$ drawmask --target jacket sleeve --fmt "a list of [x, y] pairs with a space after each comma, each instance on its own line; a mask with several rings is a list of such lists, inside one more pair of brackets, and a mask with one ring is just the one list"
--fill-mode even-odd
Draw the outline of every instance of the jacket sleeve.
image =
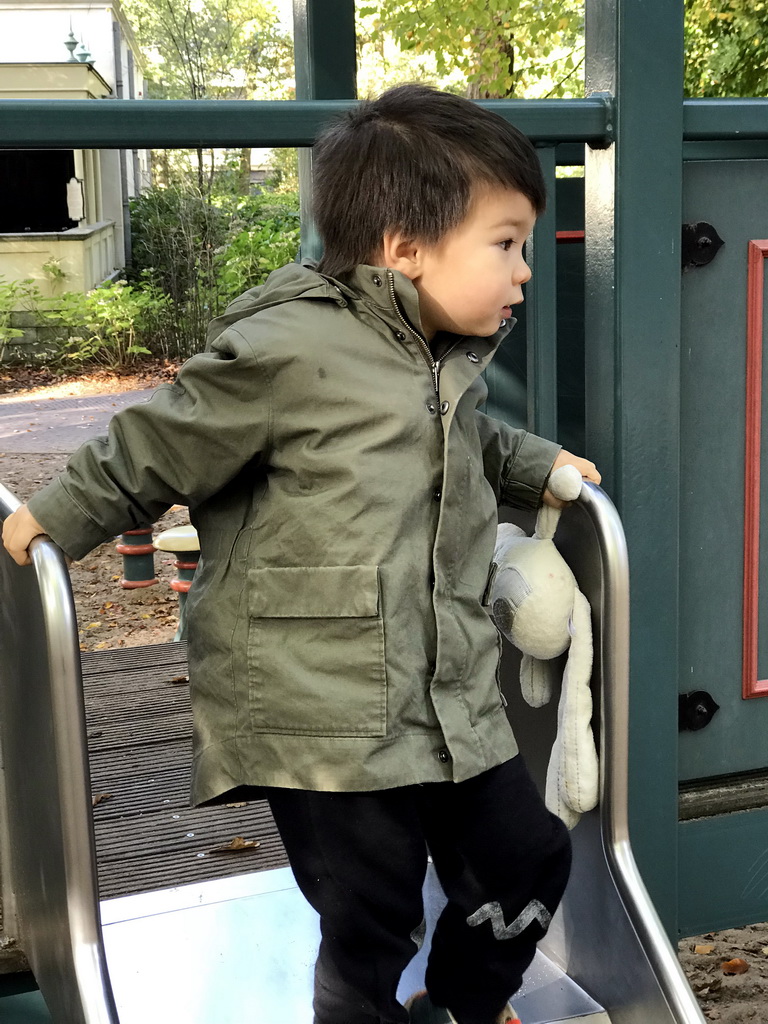
[[525, 509], [536, 509], [541, 503], [542, 496], [550, 471], [562, 446], [477, 411], [476, 420], [482, 448], [485, 475], [495, 492], [498, 504]]
[[194, 356], [183, 365], [175, 382], [158, 388], [148, 401], [117, 412], [110, 423], [108, 436], [87, 441], [73, 454], [64, 473], [28, 501], [29, 510], [55, 542], [75, 560], [102, 542], [126, 530], [153, 523], [175, 502], [194, 506], [223, 488], [248, 462], [263, 462], [271, 442], [271, 418], [269, 381], [248, 341], [232, 328], [219, 336], [208, 352]]

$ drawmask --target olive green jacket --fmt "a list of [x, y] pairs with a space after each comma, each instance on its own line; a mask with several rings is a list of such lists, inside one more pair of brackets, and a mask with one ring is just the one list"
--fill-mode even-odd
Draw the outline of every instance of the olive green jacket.
[[57, 543], [74, 559], [122, 531], [153, 522], [173, 503], [188, 503], [203, 553], [189, 600], [190, 682], [195, 724], [193, 800], [207, 801], [240, 784], [327, 790], [366, 790], [442, 780], [464, 780], [515, 755], [516, 747], [497, 684], [499, 638], [483, 604], [500, 504], [536, 508], [559, 447], [476, 411], [488, 393], [480, 375], [510, 327], [486, 339], [446, 336], [436, 338], [437, 365], [420, 335], [418, 295], [410, 280], [395, 272], [361, 266], [347, 283], [329, 281], [310, 268], [292, 264], [272, 274], [265, 285], [245, 293], [212, 325], [208, 351], [186, 361], [174, 383], [160, 386], [148, 401], [122, 410], [111, 421], [109, 437], [86, 442], [73, 456], [65, 474], [31, 499], [29, 509]]

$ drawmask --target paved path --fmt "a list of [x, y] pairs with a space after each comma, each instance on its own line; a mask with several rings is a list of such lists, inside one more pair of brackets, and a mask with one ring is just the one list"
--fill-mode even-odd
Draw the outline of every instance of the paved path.
[[153, 389], [131, 391], [119, 394], [102, 394], [85, 397], [59, 398], [25, 398], [15, 395], [0, 397], [0, 454], [46, 454], [59, 452], [72, 453], [85, 439], [106, 433], [109, 420], [120, 408], [145, 400], [153, 393]]

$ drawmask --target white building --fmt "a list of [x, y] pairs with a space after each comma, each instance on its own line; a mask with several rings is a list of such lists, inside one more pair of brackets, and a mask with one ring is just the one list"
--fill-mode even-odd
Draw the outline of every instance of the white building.
[[[147, 151], [29, 149], [25, 150], [0, 150], [0, 276], [9, 280], [33, 277], [45, 295], [57, 290], [87, 290], [118, 273], [125, 265], [130, 243], [128, 201], [150, 183]], [[59, 0], [0, 0], [0, 99], [76, 99], [80, 100], [143, 99], [145, 88], [137, 43], [117, 0], [106, 0], [100, 5]], [[56, 286], [53, 276], [42, 268], [57, 265], [65, 275]]]

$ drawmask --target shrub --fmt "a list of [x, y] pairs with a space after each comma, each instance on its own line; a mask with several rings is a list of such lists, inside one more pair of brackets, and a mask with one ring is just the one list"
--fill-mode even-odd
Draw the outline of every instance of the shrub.
[[[40, 361], [59, 368], [92, 363], [112, 368], [132, 362], [144, 354], [178, 361], [203, 348], [208, 322], [241, 292], [264, 281], [270, 272], [294, 259], [299, 243], [298, 198], [292, 194], [263, 193], [247, 197], [225, 194], [205, 197], [190, 187], [175, 186], [167, 189], [154, 188], [132, 201], [132, 263], [128, 281], [107, 282], [88, 293], [67, 292], [45, 300], [32, 280], [5, 282], [0, 277], [0, 360], [8, 344], [25, 333], [11, 319], [12, 312], [21, 309], [33, 314], [39, 324], [45, 324], [45, 352], [39, 354]], [[60, 285], [64, 275], [52, 260], [43, 268]]]
[[44, 299], [33, 279], [15, 280], [8, 281], [0, 276], [0, 362], [5, 358], [8, 345], [24, 335], [24, 331], [14, 324], [20, 311], [36, 315], [39, 308]]
[[255, 228], [243, 230], [233, 238], [231, 242], [216, 255], [216, 264], [222, 297], [228, 302], [247, 289], [262, 283], [272, 271], [289, 262], [295, 257], [299, 243], [299, 229], [278, 229], [274, 221], [269, 220]]
[[246, 288], [263, 281], [268, 273], [294, 258], [298, 245], [298, 201], [296, 195], [264, 193], [244, 197], [226, 193], [203, 196], [195, 187], [177, 185], [170, 188], [153, 188], [132, 201], [132, 266], [129, 271], [129, 281], [136, 286], [154, 285], [170, 298], [162, 350], [150, 345], [154, 353], [172, 358], [184, 358], [203, 348], [208, 321], [222, 311], [226, 303]]
[[88, 293], [68, 292], [47, 303], [46, 319], [62, 324], [67, 328], [68, 336], [61, 340], [49, 361], [60, 368], [75, 364], [95, 363], [112, 369], [132, 363], [138, 356], [154, 354], [145, 342], [163, 337], [166, 327], [169, 298], [149, 283], [135, 288], [120, 280], [104, 284]]

